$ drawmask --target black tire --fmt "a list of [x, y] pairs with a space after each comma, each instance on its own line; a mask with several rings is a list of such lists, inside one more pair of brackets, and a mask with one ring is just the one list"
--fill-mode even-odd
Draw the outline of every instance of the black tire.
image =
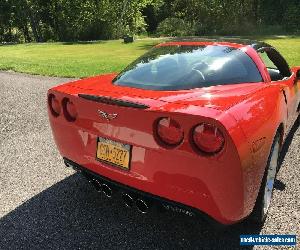
[[[268, 212], [271, 201], [274, 188], [274, 181], [271, 190], [269, 189], [271, 193], [267, 193], [271, 196], [269, 197], [270, 201], [266, 209], [265, 205], [266, 201], [265, 194], [266, 196], [266, 190], [268, 182], [268, 175], [270, 172], [271, 167], [275, 168], [273, 167], [275, 166], [271, 166], [272, 157], [277, 157], [275, 169], [275, 174], [274, 179], [275, 181], [278, 170], [279, 163], [280, 145], [280, 133], [277, 133], [274, 139], [268, 159], [267, 165], [265, 171], [262, 181], [259, 193], [253, 210], [249, 218], [251, 222], [256, 224], [257, 225], [263, 225], [267, 217]], [[276, 150], [277, 152], [274, 151]], [[274, 165], [274, 161], [273, 164]]]

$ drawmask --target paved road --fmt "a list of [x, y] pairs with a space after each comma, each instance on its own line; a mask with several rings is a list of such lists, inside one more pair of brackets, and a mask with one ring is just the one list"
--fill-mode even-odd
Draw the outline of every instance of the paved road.
[[110, 200], [96, 193], [90, 185], [78, 174], [69, 169], [65, 168], [52, 140], [47, 118], [45, 96], [48, 88], [68, 79], [62, 79], [36, 76], [7, 72], [0, 72], [0, 249], [83, 249], [87, 248], [110, 249], [239, 249], [239, 234], [263, 233], [270, 234], [299, 234], [300, 210], [300, 156], [299, 152], [300, 142], [300, 127], [295, 127], [293, 131], [294, 136], [293, 140], [289, 140], [285, 146], [286, 153], [278, 176], [277, 187], [269, 216], [263, 228], [254, 228], [248, 225], [239, 225], [226, 232], [215, 232], [201, 220], [167, 212], [163, 213], [155, 212], [143, 215], [134, 210], [126, 209], [120, 200]]

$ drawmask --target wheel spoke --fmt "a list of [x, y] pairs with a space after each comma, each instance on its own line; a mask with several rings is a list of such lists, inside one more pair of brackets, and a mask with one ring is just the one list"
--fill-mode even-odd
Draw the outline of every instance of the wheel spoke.
[[264, 193], [263, 206], [263, 210], [264, 214], [266, 214], [269, 208], [271, 201], [272, 193], [274, 185], [275, 178], [277, 169], [279, 152], [279, 142], [278, 140], [274, 146], [269, 164], [267, 172], [266, 183]]

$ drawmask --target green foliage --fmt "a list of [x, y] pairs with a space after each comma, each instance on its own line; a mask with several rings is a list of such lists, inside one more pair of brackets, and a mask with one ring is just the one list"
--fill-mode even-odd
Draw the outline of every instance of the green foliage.
[[48, 0], [4, 0], [0, 5], [0, 41], [13, 41], [13, 30], [17, 30], [23, 37], [23, 39], [16, 39], [20, 41], [24, 40], [27, 42], [34, 40], [38, 42], [42, 42], [50, 40], [63, 41], [94, 40], [116, 38], [122, 37], [125, 33], [139, 34], [145, 31], [146, 25], [142, 11], [147, 6], [156, 6], [161, 0]]
[[[239, 0], [235, 1], [227, 0], [168, 0], [164, 6], [167, 10], [166, 12], [158, 11], [155, 15], [158, 19], [161, 15], [163, 18], [157, 22], [163, 22], [164, 18], [178, 18], [185, 21], [190, 33], [194, 31], [194, 35], [210, 35], [214, 34], [225, 35], [248, 35], [259, 34], [265, 30], [270, 35], [274, 29], [274, 34], [291, 33], [296, 32], [299, 27], [299, 0], [278, 0], [274, 2], [273, 0]], [[278, 26], [282, 30], [277, 30]]]
[[[213, 34], [234, 35], [259, 34], [265, 30], [269, 35], [273, 29], [275, 33], [298, 33], [300, 28], [299, 13], [300, 5], [299, 0], [207, 0], [0, 0], [0, 42], [21, 42], [72, 41], [79, 41], [113, 39], [120, 38], [126, 35], [138, 35], [146, 32], [177, 36], [192, 35], [209, 35]], [[273, 28], [279, 26], [281, 30]]]
[[160, 23], [157, 29], [157, 33], [162, 36], [182, 36], [193, 35], [194, 33], [194, 31], [190, 24], [182, 19], [178, 18], [166, 18], [165, 20]]
[[286, 30], [290, 31], [291, 32], [296, 33], [300, 32], [300, 20], [299, 16], [300, 12], [300, 1], [299, 3], [294, 5], [290, 5], [286, 11], [286, 15], [284, 17], [284, 23]]

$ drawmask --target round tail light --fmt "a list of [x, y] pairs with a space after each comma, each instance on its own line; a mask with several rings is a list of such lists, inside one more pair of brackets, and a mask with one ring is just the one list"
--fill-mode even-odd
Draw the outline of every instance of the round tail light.
[[204, 123], [199, 125], [193, 130], [192, 138], [195, 145], [200, 151], [209, 154], [214, 154], [220, 152], [224, 146], [225, 140], [225, 139], [221, 131], [215, 126], [211, 124], [208, 124]]
[[64, 115], [67, 121], [72, 122], [74, 122], [76, 120], [77, 116], [77, 111], [75, 106], [68, 98], [64, 98], [62, 102], [63, 109]]
[[179, 123], [174, 120], [170, 118], [162, 118], [158, 121], [157, 126], [157, 135], [160, 141], [164, 144], [168, 146], [176, 146], [180, 144], [182, 142], [183, 138], [183, 131], [180, 126]]
[[56, 95], [50, 94], [48, 97], [48, 104], [51, 112], [54, 117], [58, 117], [60, 115], [61, 111], [61, 106], [58, 100], [55, 96]]

